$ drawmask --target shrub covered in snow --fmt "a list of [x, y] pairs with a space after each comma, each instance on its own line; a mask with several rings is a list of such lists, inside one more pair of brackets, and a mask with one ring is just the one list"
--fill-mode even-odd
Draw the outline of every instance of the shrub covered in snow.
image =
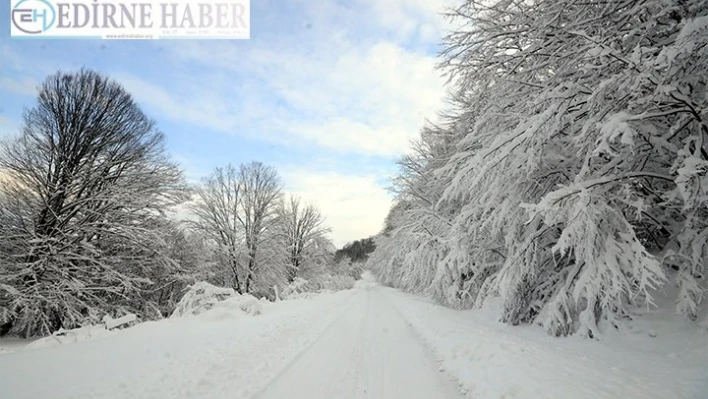
[[263, 304], [255, 297], [249, 294], [236, 294], [234, 290], [230, 288], [224, 288], [215, 286], [206, 282], [199, 282], [190, 287], [178, 304], [177, 307], [171, 317], [181, 317], [189, 315], [199, 315], [209, 320], [220, 320], [238, 317], [245, 315], [258, 315], [262, 313]]
[[252, 295], [246, 294], [241, 295], [236, 295], [219, 302], [214, 303], [210, 309], [200, 314], [199, 317], [207, 320], [214, 321], [226, 320], [246, 316], [255, 316], [260, 315], [263, 311], [263, 303]]
[[287, 299], [302, 293], [308, 291], [308, 281], [300, 277], [296, 277], [291, 283], [285, 286], [280, 294], [280, 299]]
[[187, 315], [196, 315], [212, 308], [218, 302], [223, 301], [235, 295], [235, 291], [231, 288], [218, 287], [206, 282], [199, 282], [189, 287], [189, 288], [177, 305], [171, 317], [181, 317]]

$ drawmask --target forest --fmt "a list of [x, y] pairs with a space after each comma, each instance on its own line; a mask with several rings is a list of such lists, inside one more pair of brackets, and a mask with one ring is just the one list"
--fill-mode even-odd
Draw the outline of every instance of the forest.
[[396, 199], [368, 264], [385, 284], [434, 297], [438, 302], [461, 310], [497, 304], [500, 321], [512, 324], [540, 324], [549, 334], [594, 337], [633, 318], [635, 308], [652, 307], [664, 293], [675, 293], [672, 306], [689, 320], [706, 321], [704, 298], [708, 284], [708, 91], [708, 2], [694, 0], [558, 1], [467, 0], [447, 14], [454, 27], [445, 40], [438, 68], [449, 78], [449, 102], [438, 123], [428, 125], [403, 159], [394, 184]]
[[[179, 166], [171, 160], [165, 148], [165, 136], [119, 83], [97, 72], [85, 69], [74, 73], [59, 72], [47, 78], [39, 89], [36, 105], [25, 111], [23, 125], [17, 137], [4, 141], [0, 158], [0, 335], [42, 336], [64, 329], [99, 323], [103, 316], [139, 315], [142, 320], [154, 320], [170, 315], [188, 286], [202, 280], [238, 292], [271, 299], [292, 283], [302, 290], [351, 288], [356, 277], [349, 258], [334, 260], [335, 247], [326, 236], [329, 230], [318, 208], [284, 192], [276, 169], [255, 161], [218, 168], [198, 185], [188, 185]], [[180, 212], [191, 216], [181, 220], [178, 216]]]
[[[59, 72], [45, 79], [18, 135], [2, 144], [0, 163], [0, 334], [35, 336], [97, 322], [105, 314], [115, 317], [133, 313], [148, 321], [169, 315], [188, 285], [202, 281], [271, 300], [288, 285], [312, 290], [351, 287], [366, 265], [384, 284], [434, 298], [438, 303], [462, 310], [497, 305], [501, 322], [512, 324], [538, 324], [555, 337], [573, 334], [595, 338], [635, 317], [635, 309], [651, 307], [667, 294], [676, 312], [691, 321], [705, 323], [708, 255], [708, 3], [697, 0], [540, 1], [466, 0], [448, 12], [451, 30], [444, 39], [438, 67], [448, 80], [447, 106], [435, 123], [428, 123], [400, 162], [392, 183], [396, 198], [380, 234], [337, 249], [327, 238], [328, 228], [318, 208], [286, 193], [276, 170], [257, 161], [223, 166], [196, 185], [190, 185], [165, 148], [165, 136], [119, 83], [95, 71]], [[181, 221], [175, 215], [186, 210], [192, 217]]]

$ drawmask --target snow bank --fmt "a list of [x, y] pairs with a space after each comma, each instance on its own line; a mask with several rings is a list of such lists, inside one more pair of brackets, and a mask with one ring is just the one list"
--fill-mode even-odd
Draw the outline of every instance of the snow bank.
[[181, 317], [187, 315], [194, 315], [202, 313], [207, 310], [211, 309], [215, 304], [226, 299], [236, 295], [235, 291], [231, 288], [218, 287], [206, 282], [198, 282], [189, 287], [188, 290], [177, 305], [171, 317]]
[[23, 349], [33, 349], [48, 348], [66, 344], [70, 344], [83, 341], [87, 341], [114, 335], [120, 327], [126, 327], [134, 325], [139, 321], [135, 314], [128, 314], [117, 319], [114, 319], [108, 315], [104, 316], [102, 324], [87, 326], [69, 330], [61, 329], [57, 331], [50, 336], [38, 339], [26, 345]]
[[56, 346], [84, 341], [88, 341], [113, 335], [117, 332], [120, 327], [126, 327], [134, 325], [138, 322], [138, 317], [133, 314], [129, 314], [115, 319], [107, 315], [103, 317], [103, 324], [81, 327], [69, 330], [61, 329], [48, 337], [40, 338], [26, 345], [24, 349], [30, 349], [51, 348]]
[[350, 289], [355, 286], [355, 282], [354, 278], [348, 275], [341, 275], [325, 273], [310, 280], [298, 277], [292, 282], [280, 290], [278, 297], [284, 299], [296, 299], [316, 297], [319, 293], [330, 293]]
[[571, 399], [706, 399], [708, 390], [708, 337], [695, 326], [670, 320], [661, 320], [664, 315], [653, 321], [648, 314], [634, 330], [606, 335], [602, 342], [577, 337], [557, 338], [549, 336], [538, 326], [509, 326], [496, 321], [498, 310], [488, 309], [465, 311], [452, 310], [389, 288], [381, 288], [386, 290], [398, 309], [422, 339], [439, 358], [441, 371], [446, 371], [458, 380], [460, 387], [470, 398]]
[[238, 295], [213, 304], [211, 309], [199, 315], [200, 318], [212, 321], [217, 321], [231, 319], [249, 315], [251, 316], [260, 315], [263, 311], [264, 305], [267, 306], [263, 302], [248, 294]]
[[116, 331], [106, 329], [105, 325], [94, 325], [68, 330], [61, 329], [50, 336], [38, 339], [25, 346], [25, 349], [34, 349], [49, 348], [66, 344], [70, 344], [83, 341], [87, 341], [114, 335]]
[[[236, 295], [233, 289], [217, 287], [205, 282], [200, 282], [191, 286], [178, 304], [171, 317], [176, 318], [192, 316], [208, 321], [219, 321], [237, 318], [250, 315], [260, 315], [263, 310], [263, 303], [251, 295]], [[25, 346], [25, 349], [32, 349], [49, 348], [61, 345], [93, 340], [114, 335], [116, 329], [134, 326], [139, 322], [136, 314], [129, 314], [116, 319], [108, 315], [104, 316], [102, 324], [82, 327], [70, 330], [61, 329], [50, 336], [39, 339]]]

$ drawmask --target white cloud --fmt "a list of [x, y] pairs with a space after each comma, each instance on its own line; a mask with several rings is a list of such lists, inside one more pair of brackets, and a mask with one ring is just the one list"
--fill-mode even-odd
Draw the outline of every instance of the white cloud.
[[4, 61], [0, 65], [0, 70], [5, 68], [9, 69], [20, 70], [26, 68], [27, 64], [23, 58], [13, 50], [8, 43], [0, 43], [0, 58]]
[[136, 98], [138, 102], [159, 112], [173, 120], [193, 123], [218, 130], [228, 130], [231, 126], [233, 117], [218, 106], [219, 100], [217, 96], [206, 97], [207, 92], [192, 92], [198, 99], [183, 93], [178, 94], [177, 85], [173, 86], [171, 92], [161, 86], [138, 77], [126, 74], [116, 74], [112, 76], [119, 82]]
[[28, 77], [24, 77], [16, 79], [13, 79], [9, 77], [0, 77], [0, 92], [4, 92], [12, 94], [27, 96], [35, 96], [37, 93], [37, 88], [40, 84], [35, 80]]
[[417, 34], [417, 39], [432, 42], [439, 41], [447, 25], [443, 14], [449, 6], [454, 4], [456, 0], [359, 0], [371, 9], [380, 24], [394, 30], [403, 39]]
[[[189, 43], [171, 49], [179, 63], [197, 63], [231, 81], [233, 88], [248, 98], [263, 96], [268, 98], [246, 103], [245, 111], [254, 112], [265, 102], [272, 115], [260, 115], [267, 128], [260, 131], [261, 137], [280, 142], [304, 142], [332, 150], [387, 156], [396, 156], [408, 148], [410, 140], [417, 136], [426, 118], [434, 119], [443, 106], [444, 80], [435, 68], [436, 58], [425, 50], [403, 44], [412, 42], [403, 31], [391, 38], [381, 28], [408, 26], [417, 32], [413, 42], [420, 45], [424, 40], [420, 35], [440, 38], [443, 24], [440, 14], [444, 9], [444, 2], [389, 0], [382, 1], [360, 0], [350, 8], [332, 1], [314, 3], [296, 0], [309, 20], [323, 34], [314, 40], [307, 31], [297, 31], [299, 36], [273, 36], [249, 46], [225, 42]], [[171, 107], [173, 114], [182, 120], [201, 115], [207, 125], [213, 126], [215, 118], [222, 130], [234, 131], [233, 108], [218, 117], [216, 112], [176, 112], [180, 107]], [[193, 94], [224, 90], [208, 83], [201, 86], [196, 85]], [[244, 115], [243, 98], [239, 98], [237, 114]], [[357, 27], [350, 24], [361, 20], [360, 32], [353, 32]], [[279, 104], [279, 109], [273, 110], [268, 101]]]
[[[444, 94], [443, 79], [435, 68], [435, 57], [410, 51], [390, 42], [379, 42], [370, 46], [359, 48], [353, 47], [332, 57], [324, 56], [314, 63], [311, 55], [260, 48], [251, 49], [247, 54], [240, 54], [223, 43], [201, 45], [197, 47], [181, 46], [176, 50], [179, 58], [207, 64], [227, 75], [239, 74], [231, 79], [239, 84], [233, 87], [244, 95], [239, 98], [237, 111], [221, 106], [230, 102], [223, 88], [209, 83], [202, 85], [180, 82], [191, 87], [188, 102], [175, 103], [174, 95], [133, 78], [120, 78], [140, 101], [147, 101], [172, 118], [207, 126], [231, 133], [244, 121], [257, 117], [266, 127], [259, 132], [261, 138], [282, 142], [304, 141], [331, 150], [387, 156], [396, 156], [408, 148], [410, 140], [416, 137], [426, 118], [433, 119], [442, 107]], [[281, 103], [281, 108], [277, 109], [264, 103]], [[195, 101], [194, 96], [202, 96], [201, 101]], [[323, 48], [318, 51], [331, 52]]]
[[[444, 25], [438, 13], [443, 11], [443, 4], [424, 0], [357, 0], [363, 10], [353, 11], [333, 1], [313, 2], [298, 0], [305, 10], [313, 31], [329, 33], [310, 37], [265, 38], [249, 46], [225, 42], [185, 43], [170, 49], [177, 65], [199, 65], [210, 74], [209, 80], [200, 75], [172, 80], [181, 87], [155, 88], [136, 80], [122, 79], [139, 100], [147, 102], [176, 120], [205, 125], [225, 132], [247, 134], [240, 126], [251, 119], [258, 118], [259, 138], [301, 145], [315, 145], [328, 152], [338, 151], [390, 157], [402, 154], [417, 135], [426, 118], [434, 119], [443, 106], [443, 79], [435, 69], [436, 59], [425, 44], [439, 41]], [[331, 237], [337, 246], [380, 232], [393, 197], [379, 183], [384, 176], [374, 173], [361, 175], [338, 172], [336, 168], [275, 165], [286, 184], [286, 190], [318, 205], [333, 230]], [[378, 31], [363, 39], [351, 24], [339, 22], [342, 18], [351, 21], [366, 21], [367, 25], [358, 28], [365, 30], [370, 28], [395, 30], [394, 36]], [[183, 100], [175, 100], [171, 92], [190, 92]], [[242, 94], [236, 100], [230, 90]], [[220, 104], [231, 104], [228, 110]]]
[[[291, 106], [301, 109], [310, 115], [306, 121], [293, 120], [283, 124], [282, 128], [296, 137], [301, 137], [323, 147], [341, 151], [355, 151], [370, 154], [389, 156], [402, 153], [409, 145], [409, 141], [416, 137], [426, 118], [433, 118], [442, 107], [444, 94], [443, 81], [435, 69], [435, 59], [429, 56], [413, 53], [391, 43], [382, 42], [366, 49], [354, 49], [342, 54], [333, 66], [326, 66], [315, 74], [296, 74], [294, 80], [291, 74], [274, 76], [280, 95], [286, 98]], [[290, 64], [293, 70], [309, 70], [305, 65]]]
[[348, 242], [376, 234], [381, 230], [383, 221], [390, 207], [392, 199], [389, 193], [377, 183], [377, 176], [371, 175], [357, 175], [332, 172], [312, 171], [303, 169], [279, 167], [286, 183], [285, 191], [290, 193], [298, 195], [305, 200], [318, 206], [325, 217], [327, 225], [332, 228], [331, 238], [339, 248]]
[[2, 138], [14, 135], [18, 133], [20, 128], [20, 122], [11, 119], [0, 114], [0, 138]]

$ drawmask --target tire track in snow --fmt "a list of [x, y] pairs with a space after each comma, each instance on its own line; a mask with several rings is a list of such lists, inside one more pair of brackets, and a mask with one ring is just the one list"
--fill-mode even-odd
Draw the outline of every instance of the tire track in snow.
[[436, 363], [410, 327], [378, 287], [357, 291], [355, 302], [304, 352], [295, 359], [261, 392], [252, 399], [271, 399], [287, 397], [295, 399], [327, 399], [366, 398], [447, 399], [460, 398], [459, 392], [445, 374], [440, 373]]
[[259, 399], [266, 393], [271, 385], [286, 373], [314, 346], [335, 327], [337, 322], [346, 316], [347, 312], [351, 309], [356, 302], [358, 296], [354, 296], [341, 312], [336, 315], [333, 319], [317, 336], [317, 337], [310, 342], [278, 371], [264, 386], [251, 396], [252, 399]]

